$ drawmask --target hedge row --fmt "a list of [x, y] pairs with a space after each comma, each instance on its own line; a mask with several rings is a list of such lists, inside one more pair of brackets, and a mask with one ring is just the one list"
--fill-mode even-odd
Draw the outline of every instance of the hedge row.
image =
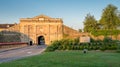
[[46, 50], [46, 51], [50, 51], [61, 50], [81, 50], [85, 49], [92, 50], [103, 50], [101, 51], [108, 50], [116, 50], [117, 48], [117, 43], [115, 42], [107, 42], [101, 41], [103, 42], [98, 42], [84, 43], [79, 43], [79, 39], [73, 39], [75, 40], [67, 39], [61, 39], [63, 40], [55, 41], [50, 45], [52, 46], [48, 46]]

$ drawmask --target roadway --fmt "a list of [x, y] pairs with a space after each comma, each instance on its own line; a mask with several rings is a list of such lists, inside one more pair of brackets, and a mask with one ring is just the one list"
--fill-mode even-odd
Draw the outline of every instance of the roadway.
[[40, 54], [45, 50], [46, 46], [44, 45], [39, 46], [35, 45], [33, 46], [29, 46], [17, 49], [13, 50], [11, 50], [0, 52], [0, 63], [5, 62], [7, 62], [18, 59], [25, 57], [31, 56], [35, 55]]

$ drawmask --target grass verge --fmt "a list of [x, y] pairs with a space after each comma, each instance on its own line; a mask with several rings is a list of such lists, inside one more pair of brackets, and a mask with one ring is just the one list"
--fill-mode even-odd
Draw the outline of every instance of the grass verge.
[[120, 67], [120, 53], [110, 52], [93, 51], [91, 51], [87, 52], [89, 53], [83, 54], [83, 52], [81, 51], [57, 51], [53, 52], [47, 52], [43, 53], [40, 55], [38, 55], [26, 58], [21, 59], [14, 61], [3, 63], [0, 64], [0, 67]]

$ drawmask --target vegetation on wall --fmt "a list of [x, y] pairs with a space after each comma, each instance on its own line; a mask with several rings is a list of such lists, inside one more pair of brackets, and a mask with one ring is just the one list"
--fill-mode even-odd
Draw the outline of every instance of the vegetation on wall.
[[20, 35], [20, 33], [8, 31], [3, 31], [1, 32], [0, 33], [0, 42], [21, 42]]
[[120, 34], [120, 30], [94, 30], [96, 31], [92, 31], [91, 34], [94, 34], [92, 35], [96, 36], [105, 35], [103, 36], [111, 35], [118, 36], [116, 35]]
[[33, 40], [25, 34], [19, 32], [11, 31], [1, 31], [0, 34], [0, 42], [29, 42]]

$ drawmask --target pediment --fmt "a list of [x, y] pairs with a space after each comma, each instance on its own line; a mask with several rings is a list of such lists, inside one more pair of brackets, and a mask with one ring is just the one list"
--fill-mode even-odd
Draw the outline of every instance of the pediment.
[[57, 18], [52, 18], [48, 16], [44, 15], [39, 15], [37, 16], [36, 16], [32, 18], [21, 18], [20, 20], [21, 22], [28, 21], [43, 21], [56, 22], [61, 22], [61, 19]]
[[32, 18], [39, 19], [51, 19], [51, 17], [44, 15], [39, 15]]

